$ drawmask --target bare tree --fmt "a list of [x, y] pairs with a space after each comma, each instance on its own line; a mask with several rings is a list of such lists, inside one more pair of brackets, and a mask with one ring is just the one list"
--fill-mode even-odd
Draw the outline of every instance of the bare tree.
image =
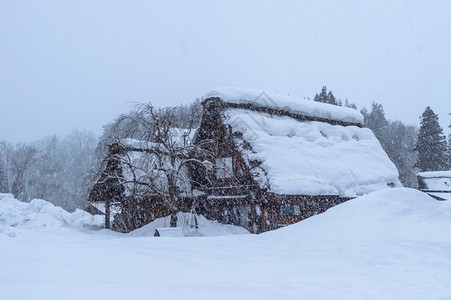
[[0, 192], [7, 193], [11, 192], [10, 191], [11, 172], [10, 171], [10, 161], [12, 149], [12, 146], [8, 143], [4, 141], [3, 141], [1, 142], [0, 143]]
[[23, 144], [18, 144], [13, 146], [3, 143], [2, 146], [2, 151], [5, 155], [3, 166], [7, 175], [3, 175], [9, 192], [13, 194], [19, 199], [26, 201], [31, 200], [27, 192], [30, 185], [32, 177], [31, 174], [33, 173], [35, 164], [38, 159], [36, 148]]
[[[113, 144], [110, 140], [109, 156], [105, 159], [99, 180], [93, 190], [99, 190], [98, 195], [104, 190], [115, 191], [108, 197], [115, 198], [120, 193], [122, 200], [122, 212], [115, 218], [115, 223], [119, 230], [129, 231], [144, 225], [154, 218], [169, 214], [171, 217], [170, 226], [174, 228], [177, 224], [177, 212], [181, 210], [182, 199], [191, 198], [192, 186], [196, 178], [190, 175], [189, 169], [196, 164], [209, 169], [215, 160], [201, 145], [193, 145], [192, 140], [196, 125], [199, 119], [199, 110], [192, 110], [190, 114], [183, 114], [183, 125], [181, 121], [179, 107], [156, 109], [150, 104], [141, 104], [135, 113], [122, 116], [111, 130], [113, 132], [118, 132], [118, 128], [125, 130], [126, 134], [122, 131]], [[117, 183], [125, 189], [117, 190]], [[123, 138], [125, 136], [132, 136], [133, 138]], [[92, 191], [91, 198], [95, 198]], [[181, 124], [185, 128], [180, 128]]]

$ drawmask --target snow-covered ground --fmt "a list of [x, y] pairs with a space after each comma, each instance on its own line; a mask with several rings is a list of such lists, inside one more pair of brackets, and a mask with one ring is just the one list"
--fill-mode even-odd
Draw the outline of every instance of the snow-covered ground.
[[451, 202], [437, 201], [418, 191], [410, 189], [393, 189], [373, 193], [347, 202], [297, 224], [259, 235], [242, 234], [210, 237], [155, 238], [150, 227], [131, 234], [120, 234], [105, 230], [95, 230], [102, 220], [79, 211], [71, 214], [42, 200], [35, 200], [29, 204], [19, 202], [4, 194], [0, 196], [0, 299], [243, 299], [451, 299]]

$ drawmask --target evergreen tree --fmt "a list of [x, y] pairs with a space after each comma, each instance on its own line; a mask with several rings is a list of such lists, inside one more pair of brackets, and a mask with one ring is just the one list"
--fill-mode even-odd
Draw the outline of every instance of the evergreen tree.
[[398, 169], [399, 173], [399, 179], [404, 186], [415, 188], [417, 187], [417, 180], [415, 168], [414, 166], [418, 157], [414, 150], [418, 131], [414, 126], [407, 126], [399, 121], [389, 122], [389, 123], [386, 134], [387, 140], [384, 141], [384, 149], [389, 157]]
[[346, 99], [344, 105], [346, 107], [352, 108], [357, 110], [357, 107], [355, 103], [350, 103], [346, 97]]
[[375, 135], [379, 140], [383, 146], [387, 136], [386, 134], [389, 123], [386, 118], [383, 106], [379, 103], [373, 102], [372, 105], [372, 109], [370, 113], [367, 113], [366, 109], [362, 109], [361, 113], [364, 115], [364, 122], [365, 126], [371, 129]]
[[323, 86], [320, 93], [315, 95], [314, 100], [314, 101], [331, 104], [335, 105], [339, 105], [339, 104], [336, 99], [332, 92], [332, 91], [327, 92], [327, 87], [325, 86]]
[[339, 105], [338, 104], [336, 101], [335, 97], [332, 92], [333, 91], [329, 91], [327, 95], [327, 101], [326, 103], [335, 105]]
[[421, 123], [418, 138], [416, 145], [416, 149], [418, 152], [418, 159], [416, 165], [421, 171], [430, 171], [445, 170], [447, 167], [446, 142], [446, 138], [441, 127], [440, 126], [438, 120], [438, 115], [434, 113], [432, 109], [428, 106], [423, 113], [421, 117]]
[[325, 86], [323, 86], [321, 91], [320, 93], [315, 95], [314, 100], [315, 101], [325, 103], [327, 103], [327, 87]]
[[372, 130], [374, 134], [381, 144], [388, 156], [398, 169], [400, 182], [405, 186], [416, 188], [417, 182], [414, 165], [417, 159], [416, 154], [414, 150], [416, 141], [417, 131], [415, 127], [405, 125], [399, 121], [391, 122], [386, 119], [383, 105], [373, 102], [371, 112], [368, 112], [366, 108], [362, 108], [361, 112], [364, 117], [365, 126]]

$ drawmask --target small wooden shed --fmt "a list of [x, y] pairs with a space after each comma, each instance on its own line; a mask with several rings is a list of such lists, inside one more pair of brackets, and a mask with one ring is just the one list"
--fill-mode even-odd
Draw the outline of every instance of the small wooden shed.
[[418, 188], [432, 197], [438, 200], [442, 201], [447, 200], [451, 200], [451, 170], [447, 171], [437, 171], [421, 172], [417, 174], [418, 182]]

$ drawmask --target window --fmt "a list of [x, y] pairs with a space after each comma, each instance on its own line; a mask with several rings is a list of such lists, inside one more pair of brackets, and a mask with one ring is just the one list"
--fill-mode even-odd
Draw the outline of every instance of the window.
[[296, 216], [300, 216], [301, 214], [300, 206], [296, 204], [295, 204], [292, 206], [293, 210], [293, 215]]
[[301, 215], [301, 209], [299, 205], [297, 204], [282, 204], [280, 208], [280, 215], [282, 218], [286, 218], [297, 217]]
[[291, 205], [289, 204], [282, 204], [280, 208], [280, 215], [282, 218], [286, 218], [291, 216]]

